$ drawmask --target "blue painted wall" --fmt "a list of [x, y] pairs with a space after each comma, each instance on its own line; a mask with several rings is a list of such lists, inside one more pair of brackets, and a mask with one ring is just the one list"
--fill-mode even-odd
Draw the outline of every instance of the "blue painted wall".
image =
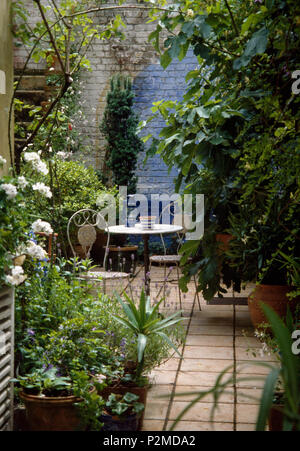
[[[183, 61], [173, 61], [165, 71], [159, 64], [153, 64], [144, 69], [135, 79], [133, 83], [133, 87], [135, 94], [135, 102], [134, 107], [139, 116], [139, 120], [145, 120], [152, 115], [151, 109], [153, 101], [173, 99], [181, 99], [186, 87], [185, 77], [188, 72], [194, 69], [197, 65], [197, 60], [190, 50]], [[166, 166], [158, 155], [148, 160], [145, 166], [143, 165], [144, 155], [139, 155], [137, 170], [138, 181], [137, 192], [145, 194], [165, 193], [172, 194], [174, 191], [174, 178], [177, 174], [177, 170], [175, 166], [169, 174]], [[156, 137], [164, 126], [164, 121], [160, 119], [156, 119], [151, 122], [144, 131], [144, 135], [151, 133]]]

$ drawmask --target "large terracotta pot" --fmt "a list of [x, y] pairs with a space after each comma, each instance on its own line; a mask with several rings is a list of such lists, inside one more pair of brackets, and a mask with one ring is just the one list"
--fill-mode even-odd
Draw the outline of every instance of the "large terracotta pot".
[[44, 397], [28, 394], [20, 391], [20, 397], [24, 402], [26, 409], [26, 422], [30, 431], [72, 431], [79, 430], [81, 422], [74, 404], [80, 400], [80, 399], [74, 396], [56, 397]]
[[292, 312], [299, 302], [299, 297], [291, 300], [287, 297], [288, 293], [294, 289], [288, 286], [276, 285], [265, 285], [261, 284], [257, 285], [253, 292], [249, 295], [248, 300], [248, 304], [252, 323], [256, 328], [263, 323], [268, 323], [267, 318], [266, 318], [260, 305], [260, 301], [261, 302], [269, 306], [282, 318], [286, 317], [287, 310], [287, 306], [289, 306]]
[[278, 405], [273, 405], [270, 410], [269, 417], [268, 416], [269, 431], [282, 431], [283, 421], [283, 410], [284, 406]]
[[[269, 431], [273, 432], [277, 432], [282, 431], [283, 427], [284, 414], [283, 413], [284, 409], [284, 405], [273, 404], [270, 410], [269, 417], [268, 416]], [[293, 431], [296, 431], [296, 426], [294, 426]], [[299, 413], [300, 415], [300, 411], [299, 409]]]
[[109, 395], [113, 393], [116, 394], [124, 395], [128, 392], [132, 393], [138, 396], [139, 397], [138, 402], [140, 402], [144, 404], [144, 410], [143, 410], [139, 419], [139, 423], [138, 426], [139, 430], [142, 429], [143, 422], [145, 409], [146, 409], [147, 395], [149, 386], [147, 385], [139, 387], [140, 386], [131, 386], [120, 385], [116, 386], [109, 386], [105, 388], [100, 392], [97, 393], [104, 398], [106, 400], [108, 399]]
[[221, 253], [227, 251], [229, 248], [229, 242], [233, 239], [233, 235], [224, 233], [217, 233], [216, 236], [216, 241], [218, 242], [219, 248], [219, 252]]

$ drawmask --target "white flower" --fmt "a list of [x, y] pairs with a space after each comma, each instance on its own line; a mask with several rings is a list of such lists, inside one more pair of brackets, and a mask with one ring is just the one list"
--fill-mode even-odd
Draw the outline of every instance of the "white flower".
[[32, 187], [33, 190], [36, 191], [40, 192], [41, 194], [48, 198], [51, 198], [52, 196], [52, 194], [50, 188], [43, 183], [41, 182], [35, 183]]
[[26, 253], [26, 249], [27, 249], [26, 245], [23, 243], [21, 243], [16, 249], [14, 257], [17, 257], [22, 255]]
[[24, 160], [27, 162], [36, 162], [40, 160], [40, 157], [38, 153], [36, 152], [24, 152]]
[[45, 175], [49, 174], [48, 173], [48, 169], [46, 165], [42, 160], [41, 162], [40, 156], [38, 152], [25, 152], [24, 155], [24, 160], [31, 163], [33, 168], [37, 171]]
[[96, 373], [95, 378], [97, 381], [97, 382], [102, 383], [106, 380], [106, 375], [101, 374], [97, 374]]
[[57, 157], [63, 160], [65, 160], [70, 157], [71, 153], [72, 152], [68, 152], [60, 151], [56, 153]]
[[34, 233], [42, 232], [48, 235], [52, 234], [53, 232], [53, 230], [50, 224], [47, 222], [40, 219], [37, 219], [32, 225], [32, 229]]
[[194, 11], [192, 9], [188, 9], [187, 12], [187, 16], [190, 17], [194, 17]]
[[4, 158], [0, 155], [0, 166], [4, 166], [2, 165], [6, 164], [6, 159]]
[[12, 184], [2, 184], [1, 187], [5, 192], [7, 196], [8, 199], [13, 199], [17, 194], [18, 193], [16, 187]]
[[24, 176], [19, 176], [18, 179], [18, 183], [21, 189], [27, 188], [25, 187], [29, 184], [28, 182], [25, 178]]
[[23, 282], [26, 278], [25, 274], [24, 276], [24, 271], [22, 267], [20, 266], [16, 266], [12, 269], [11, 274], [6, 276], [7, 282], [11, 284], [12, 285], [18, 285]]
[[39, 172], [43, 174], [43, 175], [47, 175], [48, 173], [48, 169], [46, 163], [41, 161], [41, 159], [36, 165], [34, 168], [38, 171], [36, 172]]
[[27, 246], [26, 253], [33, 258], [35, 258], [39, 260], [43, 260], [47, 258], [48, 256], [44, 249], [39, 245], [35, 244], [33, 241], [29, 241], [28, 245]]

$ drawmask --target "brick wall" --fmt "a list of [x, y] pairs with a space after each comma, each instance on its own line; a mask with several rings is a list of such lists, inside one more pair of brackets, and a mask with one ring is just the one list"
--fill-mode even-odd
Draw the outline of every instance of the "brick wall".
[[[174, 61], [165, 72], [159, 64], [159, 59], [151, 44], [148, 43], [148, 36], [155, 26], [152, 22], [147, 25], [147, 13], [135, 8], [122, 13], [122, 18], [126, 25], [126, 40], [112, 39], [108, 41], [95, 41], [87, 54], [92, 66], [92, 72], [81, 72], [82, 109], [86, 120], [77, 124], [86, 135], [90, 150], [84, 157], [85, 161], [97, 168], [102, 169], [105, 143], [101, 134], [99, 128], [106, 102], [106, 95], [109, 88], [109, 79], [114, 73], [121, 72], [131, 76], [136, 97], [135, 108], [141, 119], [146, 119], [150, 111], [152, 102], [164, 98], [180, 98], [183, 92], [185, 84], [184, 80], [187, 72], [195, 67], [197, 62], [190, 53], [182, 62]], [[176, 174], [175, 168], [169, 175], [164, 164], [158, 156], [149, 160], [144, 168], [142, 162], [145, 156], [141, 155], [139, 159], [137, 171], [138, 179], [138, 191], [142, 193], [158, 193], [173, 191], [173, 179]], [[98, 12], [94, 16], [95, 23], [104, 24], [114, 15], [110, 12], [102, 13]], [[164, 124], [160, 121], [155, 121], [150, 125], [145, 134], [152, 132], [157, 135]], [[15, 64], [19, 64], [24, 56], [24, 50], [20, 49], [15, 54]], [[31, 5], [31, 20], [35, 21], [36, 9]], [[35, 64], [30, 65], [34, 68], [42, 67]], [[31, 0], [26, 0], [26, 4], [31, 4]]]

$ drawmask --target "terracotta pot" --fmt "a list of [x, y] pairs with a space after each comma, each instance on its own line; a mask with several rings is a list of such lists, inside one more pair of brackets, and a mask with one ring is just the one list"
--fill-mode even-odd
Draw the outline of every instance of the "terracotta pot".
[[20, 396], [24, 403], [26, 408], [26, 422], [30, 431], [72, 431], [79, 430], [81, 421], [78, 415], [76, 407], [74, 406], [75, 402], [79, 402], [81, 400], [75, 396], [55, 397], [43, 397], [35, 395], [30, 395], [21, 391]]
[[228, 250], [229, 248], [229, 242], [233, 239], [233, 235], [224, 233], [220, 233], [216, 234], [216, 240], [219, 244], [219, 252], [224, 252]]
[[268, 416], [269, 431], [282, 431], [283, 421], [283, 410], [284, 406], [282, 405], [273, 405], [270, 410], [269, 417]]
[[[284, 407], [283, 405], [275, 404], [273, 404], [270, 410], [268, 420], [269, 427], [269, 431], [273, 432], [282, 431], [283, 427], [283, 421], [284, 417], [283, 413]], [[296, 431], [296, 426], [294, 426], [293, 431]], [[300, 411], [299, 409], [299, 413], [300, 415]]]
[[267, 319], [264, 314], [259, 304], [261, 302], [271, 307], [281, 318], [285, 318], [287, 311], [287, 307], [288, 305], [293, 312], [300, 299], [299, 297], [291, 300], [287, 297], [288, 293], [293, 290], [293, 287], [278, 285], [265, 285], [261, 284], [257, 285], [253, 292], [249, 295], [248, 300], [248, 304], [251, 318], [253, 325], [257, 328], [260, 324], [264, 323], [268, 323]]
[[108, 399], [109, 395], [113, 393], [116, 394], [124, 395], [128, 392], [132, 393], [138, 396], [139, 397], [138, 402], [140, 402], [144, 404], [144, 409], [141, 414], [139, 418], [138, 425], [138, 429], [141, 430], [143, 424], [144, 414], [146, 407], [147, 400], [147, 396], [149, 385], [141, 386], [142, 387], [136, 386], [128, 386], [121, 385], [117, 386], [109, 386], [105, 388], [100, 392], [97, 393], [104, 398], [106, 400]]
[[137, 431], [139, 428], [139, 417], [137, 414], [133, 414], [126, 416], [123, 418], [121, 418], [117, 416], [112, 416], [108, 414], [105, 412], [104, 414], [100, 416], [100, 421], [104, 424], [102, 428], [103, 431]]

